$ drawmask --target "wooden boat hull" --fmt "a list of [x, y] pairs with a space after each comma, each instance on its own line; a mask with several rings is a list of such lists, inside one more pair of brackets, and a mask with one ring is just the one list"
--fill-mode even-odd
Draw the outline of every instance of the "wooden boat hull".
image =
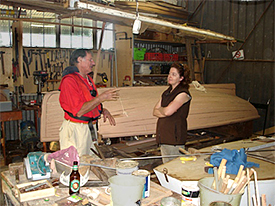
[[[121, 87], [119, 92], [120, 98], [116, 101], [108, 101], [104, 102], [104, 107], [108, 109], [115, 118], [116, 122], [116, 126], [110, 126], [108, 121], [103, 123], [103, 118], [99, 120], [99, 134], [104, 138], [124, 137], [129, 136], [155, 134], [157, 118], [152, 115], [153, 109], [163, 91], [168, 87], [166, 86], [151, 86], [149, 87]], [[190, 91], [192, 98], [188, 120], [188, 130], [200, 129], [220, 126], [242, 122], [250, 121], [259, 117], [257, 110], [247, 101], [240, 98], [235, 95], [235, 84], [210, 84], [208, 85], [202, 85], [206, 88], [206, 92], [199, 91], [190, 84]], [[55, 141], [59, 140], [59, 129], [63, 120], [63, 111], [59, 104], [59, 91], [46, 93], [44, 97], [42, 105], [41, 132], [41, 142]], [[99, 88], [99, 94], [105, 91], [109, 88]]]
[[[190, 86], [190, 91], [192, 98], [188, 120], [188, 130], [200, 129], [214, 127], [248, 121], [259, 118], [258, 113], [254, 106], [247, 101], [240, 98], [235, 95], [235, 84], [212, 84], [210, 85], [204, 85], [206, 89], [206, 93], [195, 89], [193, 85]], [[104, 102], [104, 107], [108, 108], [111, 113], [115, 117], [117, 124], [116, 126], [110, 126], [108, 122], [99, 121], [99, 133], [105, 138], [129, 136], [140, 135], [153, 134], [155, 133], [157, 118], [152, 115], [153, 109], [163, 91], [168, 88], [166, 86], [155, 86], [151, 87], [121, 87], [119, 92], [120, 96], [119, 100], [115, 102]]]

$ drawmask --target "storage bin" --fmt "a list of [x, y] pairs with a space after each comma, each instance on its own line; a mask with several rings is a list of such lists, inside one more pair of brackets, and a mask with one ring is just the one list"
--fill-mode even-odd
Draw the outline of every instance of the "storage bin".
[[134, 60], [144, 60], [144, 56], [146, 52], [146, 48], [134, 48]]
[[163, 54], [164, 61], [178, 61], [178, 54]]
[[150, 61], [163, 61], [163, 54], [161, 53], [145, 53], [145, 60]]

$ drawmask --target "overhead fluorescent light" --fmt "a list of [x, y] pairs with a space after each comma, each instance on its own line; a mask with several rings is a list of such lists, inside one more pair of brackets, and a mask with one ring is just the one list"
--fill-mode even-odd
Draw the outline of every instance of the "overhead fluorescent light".
[[49, 25], [35, 24], [31, 24], [32, 27], [38, 27], [43, 28], [41, 27], [48, 28], [53, 28], [56, 26], [54, 25]]

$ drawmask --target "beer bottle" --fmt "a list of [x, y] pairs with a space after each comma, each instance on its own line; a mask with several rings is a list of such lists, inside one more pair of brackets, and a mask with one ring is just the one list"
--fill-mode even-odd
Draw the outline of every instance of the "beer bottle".
[[78, 169], [78, 162], [76, 161], [73, 162], [73, 167], [72, 171], [70, 175], [69, 192], [70, 195], [75, 194], [73, 193], [79, 194], [80, 186], [80, 175]]

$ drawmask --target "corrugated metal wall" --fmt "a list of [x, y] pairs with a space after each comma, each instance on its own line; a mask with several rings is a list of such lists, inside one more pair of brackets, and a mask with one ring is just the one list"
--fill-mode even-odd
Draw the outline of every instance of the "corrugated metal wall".
[[[196, 21], [203, 28], [233, 36], [240, 41], [233, 46], [218, 44], [204, 44], [203, 49], [204, 53], [207, 58], [205, 65], [205, 83], [236, 83], [236, 95], [244, 99], [250, 98], [251, 102], [266, 104], [270, 98], [270, 103], [267, 122], [267, 128], [274, 126], [274, 72], [275, 68], [274, 63], [274, 40], [275, 8], [274, 1], [245, 1], [231, 0], [215, 1], [207, 0], [202, 4], [203, 6], [199, 8], [191, 21]], [[232, 56], [232, 52], [237, 50], [243, 45], [245, 61], [231, 61]], [[258, 110], [260, 115], [262, 116], [260, 120], [256, 120], [254, 126], [254, 131], [258, 131], [263, 128], [264, 118], [264, 110]], [[201, 1], [188, 1], [188, 9], [191, 13], [196, 10]]]
[[[32, 121], [34, 124], [37, 120], [37, 133], [39, 137], [40, 133], [40, 119], [37, 114], [37, 119], [36, 121], [35, 118], [35, 110], [31, 110], [31, 108], [27, 109], [29, 110], [22, 110], [22, 120], [16, 121], [9, 121], [4, 123], [5, 133], [5, 138], [7, 141], [12, 140], [16, 140], [20, 139], [20, 123], [24, 121]], [[31, 100], [36, 99], [36, 94], [23, 94], [22, 100], [27, 101], [27, 102]], [[12, 103], [16, 105], [16, 102], [15, 101]]]

